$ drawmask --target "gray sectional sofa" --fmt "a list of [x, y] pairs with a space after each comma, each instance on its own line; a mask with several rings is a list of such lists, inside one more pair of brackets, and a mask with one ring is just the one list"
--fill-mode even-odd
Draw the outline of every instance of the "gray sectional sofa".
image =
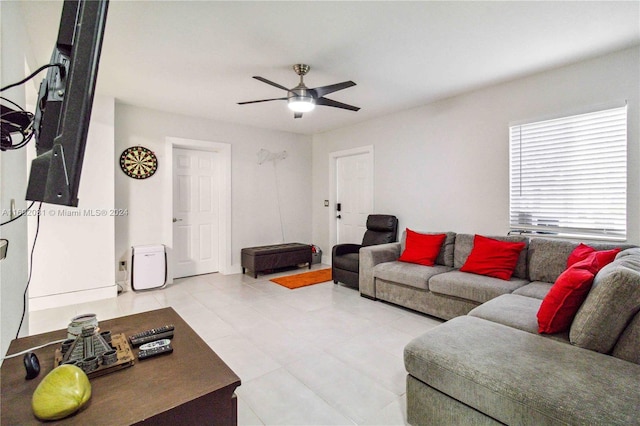
[[[567, 258], [580, 242], [545, 238], [530, 238], [523, 236], [490, 236], [496, 240], [525, 243], [510, 281], [459, 271], [473, 249], [474, 235], [446, 232], [446, 237], [434, 266], [426, 266], [398, 261], [404, 247], [406, 237], [404, 232], [400, 242], [364, 247], [360, 251], [359, 290], [362, 296], [399, 305], [443, 319], [449, 319], [466, 314], [476, 307], [503, 294], [514, 294], [543, 299], [557, 278], [565, 270]], [[628, 244], [598, 243], [588, 242], [590, 246], [598, 250], [634, 247]]]
[[383, 300], [449, 320], [410, 342], [405, 349], [405, 364], [407, 371], [407, 416], [412, 425], [506, 424], [529, 425], [582, 424], [640, 424], [640, 248], [617, 244], [588, 244], [598, 250], [619, 247], [624, 249], [613, 262], [599, 272], [569, 331], [553, 335], [539, 334], [536, 314], [544, 297], [566, 266], [567, 257], [579, 243], [562, 240], [516, 236], [492, 238], [526, 242], [513, 277], [507, 281], [458, 271], [473, 247], [473, 235], [449, 233], [434, 267], [402, 263], [396, 260], [402, 249], [402, 243], [367, 248], [361, 251], [360, 292], [364, 296]]

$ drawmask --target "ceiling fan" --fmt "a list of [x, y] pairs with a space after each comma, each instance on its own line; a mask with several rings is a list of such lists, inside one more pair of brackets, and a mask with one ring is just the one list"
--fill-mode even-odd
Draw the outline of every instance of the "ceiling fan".
[[274, 98], [237, 103], [240, 105], [278, 100], [284, 100], [288, 101], [288, 106], [294, 113], [294, 118], [301, 118], [304, 112], [308, 112], [314, 109], [316, 105], [320, 105], [334, 107], [354, 111], [358, 111], [360, 108], [323, 97], [331, 93], [357, 85], [352, 81], [347, 81], [331, 85], [313, 88], [307, 88], [303, 81], [303, 77], [309, 72], [311, 66], [304, 64], [297, 64], [293, 66], [294, 71], [300, 76], [300, 82], [296, 87], [289, 89], [277, 83], [271, 81], [259, 76], [253, 76], [253, 78], [288, 92], [287, 97]]

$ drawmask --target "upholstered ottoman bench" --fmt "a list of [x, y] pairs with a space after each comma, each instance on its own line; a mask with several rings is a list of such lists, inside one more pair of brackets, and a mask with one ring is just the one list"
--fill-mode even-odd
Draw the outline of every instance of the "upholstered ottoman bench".
[[287, 243], [283, 244], [246, 248], [241, 249], [241, 259], [242, 273], [244, 274], [246, 269], [254, 271], [254, 278], [257, 278], [258, 272], [279, 268], [294, 266], [304, 263], [308, 263], [310, 270], [312, 262], [312, 246], [307, 244], [295, 243]]

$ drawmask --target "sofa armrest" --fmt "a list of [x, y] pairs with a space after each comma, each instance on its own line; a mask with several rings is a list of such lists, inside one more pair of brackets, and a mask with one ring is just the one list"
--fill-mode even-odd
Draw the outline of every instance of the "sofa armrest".
[[375, 284], [373, 272], [373, 268], [378, 264], [397, 260], [400, 257], [401, 243], [399, 242], [362, 247], [359, 253], [359, 290], [361, 295], [370, 297], [375, 299]]
[[354, 253], [358, 253], [360, 249], [362, 246], [358, 244], [354, 244], [344, 243], [346, 244], [341, 244], [335, 245], [332, 249], [332, 257], [339, 256], [341, 256], [345, 254]]

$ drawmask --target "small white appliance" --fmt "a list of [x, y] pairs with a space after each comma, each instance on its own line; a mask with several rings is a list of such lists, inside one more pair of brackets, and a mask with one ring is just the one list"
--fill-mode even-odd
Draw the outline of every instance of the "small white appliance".
[[132, 251], [131, 288], [135, 291], [140, 290], [157, 289], [165, 286], [167, 278], [167, 266], [165, 245], [153, 245], [133, 246]]

